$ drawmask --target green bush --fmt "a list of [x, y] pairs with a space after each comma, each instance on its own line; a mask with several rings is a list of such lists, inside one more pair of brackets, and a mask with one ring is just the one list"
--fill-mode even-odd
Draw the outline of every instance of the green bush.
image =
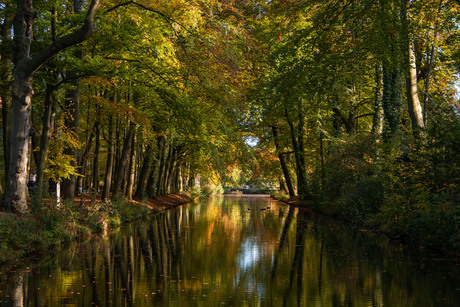
[[194, 200], [200, 197], [201, 195], [201, 191], [197, 188], [191, 188], [187, 190], [187, 192], [190, 198]]
[[224, 189], [222, 185], [216, 185], [212, 190], [212, 195], [220, 195], [224, 194]]
[[338, 202], [338, 209], [341, 215], [354, 222], [363, 223], [373, 218], [374, 215], [379, 212], [379, 211], [384, 199], [383, 183], [377, 178], [369, 177], [353, 182], [349, 182], [342, 185], [341, 193]]
[[275, 191], [270, 194], [272, 198], [282, 201], [288, 200], [289, 199], [289, 195], [288, 195], [283, 191]]
[[209, 186], [206, 186], [201, 189], [201, 196], [204, 197], [209, 197], [211, 196], [213, 191], [212, 190]]
[[437, 209], [431, 209], [416, 216], [407, 222], [406, 231], [408, 240], [427, 248], [432, 248], [448, 250], [450, 246], [458, 244], [458, 232], [456, 216], [451, 212], [447, 212]]
[[134, 220], [139, 218], [144, 217], [151, 213], [151, 210], [147, 206], [141, 205], [134, 205], [128, 202], [124, 199], [118, 199], [112, 203], [114, 211], [115, 211], [113, 215], [118, 217], [122, 222]]

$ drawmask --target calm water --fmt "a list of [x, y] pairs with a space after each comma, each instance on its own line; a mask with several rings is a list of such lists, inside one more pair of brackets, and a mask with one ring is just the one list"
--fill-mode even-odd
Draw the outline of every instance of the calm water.
[[232, 198], [218, 197], [165, 212], [146, 221], [133, 223], [103, 238], [95, 238], [87, 242], [73, 245], [66, 249], [51, 252], [40, 259], [0, 273], [0, 306], [260, 306], [460, 306], [460, 269], [451, 262], [428, 258], [421, 255], [409, 255], [398, 246], [381, 237], [366, 232], [354, 231], [345, 226], [306, 211], [275, 204], [269, 198]]

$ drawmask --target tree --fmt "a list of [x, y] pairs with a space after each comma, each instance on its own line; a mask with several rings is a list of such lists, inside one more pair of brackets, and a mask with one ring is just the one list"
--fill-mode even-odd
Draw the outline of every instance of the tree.
[[2, 80], [0, 86], [0, 100], [2, 107], [2, 125], [5, 171], [5, 179], [8, 172], [9, 160], [9, 142], [10, 120], [11, 98], [12, 67], [11, 32], [13, 18], [12, 9], [13, 5], [11, 1], [7, 1], [3, 4], [2, 11], [2, 19], [3, 21], [0, 25], [0, 80]]
[[33, 92], [32, 82], [34, 73], [50, 58], [66, 48], [77, 44], [89, 38], [96, 30], [94, 19], [100, 0], [92, 0], [82, 25], [71, 33], [58, 38], [51, 44], [38, 51], [34, 55], [30, 55], [31, 46], [33, 35], [34, 13], [32, 0], [18, 0], [16, 15], [13, 22], [14, 35], [13, 42], [13, 61], [12, 108], [11, 139], [10, 158], [5, 192], [2, 198], [2, 209], [26, 215], [29, 211], [26, 199], [27, 169], [29, 154], [29, 145], [31, 106], [31, 100]]

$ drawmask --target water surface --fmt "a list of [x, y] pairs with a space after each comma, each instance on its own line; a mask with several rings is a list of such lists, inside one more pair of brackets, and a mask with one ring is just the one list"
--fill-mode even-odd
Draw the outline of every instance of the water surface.
[[323, 216], [277, 204], [267, 198], [216, 197], [159, 214], [148, 220], [130, 224], [103, 238], [94, 238], [84, 243], [72, 244], [69, 248], [52, 251], [38, 260], [22, 263], [17, 268], [0, 271], [0, 306], [398, 306], [460, 306], [460, 271], [454, 263], [417, 254], [411, 255], [400, 246], [372, 233], [352, 229], [346, 225], [334, 222]]

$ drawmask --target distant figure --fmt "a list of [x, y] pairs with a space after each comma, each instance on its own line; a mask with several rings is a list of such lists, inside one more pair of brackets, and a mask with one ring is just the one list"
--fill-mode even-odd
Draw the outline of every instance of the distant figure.
[[33, 195], [34, 191], [35, 193], [36, 185], [36, 174], [32, 172], [32, 173], [29, 174], [29, 181], [27, 185], [29, 193], [29, 195]]

